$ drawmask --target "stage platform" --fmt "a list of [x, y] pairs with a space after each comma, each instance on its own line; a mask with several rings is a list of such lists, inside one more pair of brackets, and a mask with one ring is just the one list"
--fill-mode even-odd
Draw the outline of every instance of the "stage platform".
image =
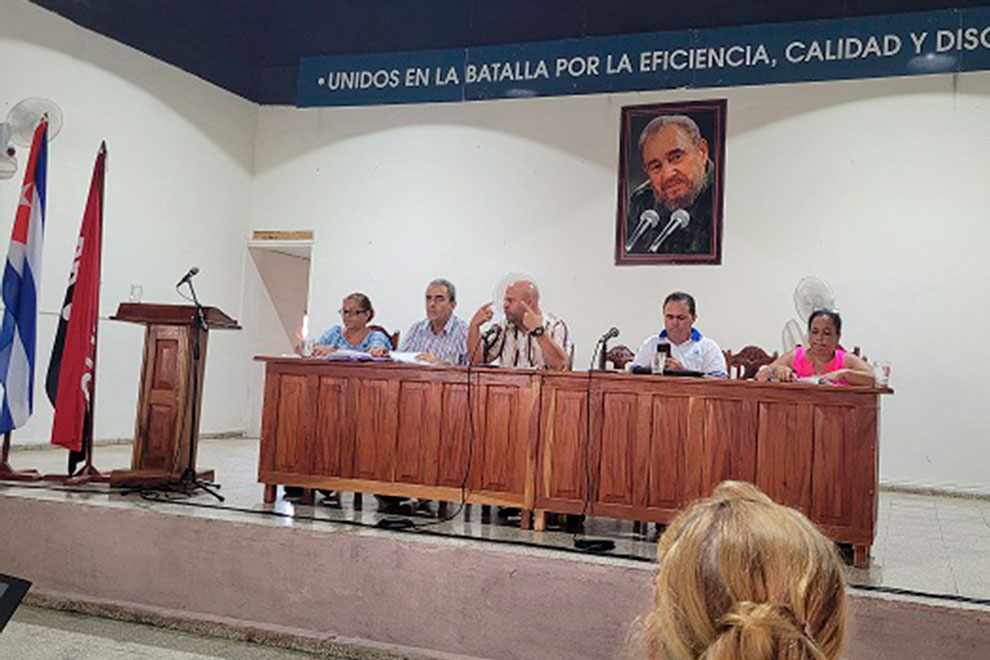
[[[255, 632], [246, 636], [306, 639], [324, 644], [363, 647], [403, 656], [496, 658], [628, 658], [633, 620], [649, 607], [656, 531], [637, 535], [628, 521], [588, 519], [586, 534], [615, 540], [616, 550], [603, 556], [574, 552], [572, 533], [523, 531], [493, 516], [483, 523], [481, 506], [444, 523], [426, 515], [411, 516], [418, 528], [392, 532], [375, 527], [381, 517], [371, 494], [365, 494], [363, 510], [355, 510], [351, 494], [344, 494], [341, 508], [295, 504], [280, 497], [271, 506], [263, 503], [263, 487], [257, 483], [257, 439], [202, 440], [198, 465], [215, 469], [225, 503], [201, 493], [178, 499], [111, 492], [104, 486], [63, 488], [53, 484], [0, 482], [0, 571], [33, 580], [35, 598], [54, 606], [89, 607], [89, 612], [130, 612], [176, 625], [207, 621], [212, 625]], [[853, 598], [853, 621], [847, 658], [979, 657], [990, 642], [990, 501], [882, 492], [871, 568], [847, 570]], [[14, 450], [13, 466], [54, 473], [65, 468], [66, 452], [61, 449]], [[97, 446], [94, 461], [101, 470], [129, 467], [130, 445]]]

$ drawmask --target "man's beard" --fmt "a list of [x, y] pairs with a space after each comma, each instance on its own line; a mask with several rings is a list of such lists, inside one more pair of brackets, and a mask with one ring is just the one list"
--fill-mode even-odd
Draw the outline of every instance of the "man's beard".
[[685, 183], [688, 189], [688, 193], [676, 198], [669, 198], [665, 195], [661, 194], [663, 205], [667, 211], [672, 212], [678, 209], [683, 209], [688, 208], [694, 204], [700, 194], [703, 184], [703, 179], [696, 184], [692, 182], [679, 179], [679, 181]]

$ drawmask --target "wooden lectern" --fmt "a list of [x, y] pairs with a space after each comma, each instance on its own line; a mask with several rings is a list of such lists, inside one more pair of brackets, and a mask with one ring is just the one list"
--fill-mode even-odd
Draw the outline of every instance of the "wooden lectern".
[[[192, 433], [192, 424], [200, 419], [208, 331], [196, 326], [196, 307], [192, 305], [121, 303], [112, 319], [146, 325], [146, 329], [131, 470], [113, 470], [110, 479], [111, 486], [152, 486], [177, 482], [187, 467], [195, 468], [195, 445], [190, 452], [190, 440], [198, 444], [198, 428]], [[241, 329], [236, 321], [215, 307], [202, 307], [203, 314], [209, 329]], [[193, 394], [194, 344], [199, 338], [200, 356], [198, 363], [198, 393]], [[208, 481], [213, 480], [213, 470], [196, 471], [197, 478]]]

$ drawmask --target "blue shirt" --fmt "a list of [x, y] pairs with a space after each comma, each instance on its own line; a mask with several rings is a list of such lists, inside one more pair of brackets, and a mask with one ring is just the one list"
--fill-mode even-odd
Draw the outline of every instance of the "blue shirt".
[[382, 332], [377, 330], [373, 330], [368, 333], [361, 342], [356, 345], [350, 344], [343, 335], [343, 330], [341, 326], [337, 325], [332, 327], [326, 331], [314, 342], [319, 345], [331, 346], [335, 348], [342, 348], [366, 352], [376, 346], [383, 346], [387, 349], [391, 350], [391, 343], [388, 337]]

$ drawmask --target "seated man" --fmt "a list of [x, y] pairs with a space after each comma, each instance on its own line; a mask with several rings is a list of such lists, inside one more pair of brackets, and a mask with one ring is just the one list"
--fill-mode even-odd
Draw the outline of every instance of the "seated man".
[[495, 325], [482, 335], [481, 326], [493, 318], [492, 303], [488, 303], [477, 310], [470, 323], [467, 341], [472, 364], [494, 364], [507, 367], [523, 367], [558, 370], [568, 370], [571, 366], [572, 343], [566, 323], [541, 309], [539, 303], [539, 292], [535, 283], [527, 280], [520, 280], [513, 283], [506, 289], [503, 302], [505, 320]]
[[695, 300], [689, 293], [675, 292], [667, 296], [663, 304], [664, 328], [658, 335], [653, 335], [644, 341], [630, 365], [650, 368], [660, 343], [667, 343], [670, 347], [670, 353], [665, 362], [664, 369], [698, 371], [712, 377], [727, 378], [727, 367], [724, 355], [718, 345], [711, 339], [703, 336], [692, 326], [697, 319]]
[[400, 344], [399, 352], [419, 352], [418, 358], [427, 362], [440, 365], [467, 365], [467, 340], [468, 326], [465, 321], [453, 313], [456, 307], [456, 288], [449, 280], [438, 278], [429, 283], [425, 295], [426, 317], [412, 325]]

